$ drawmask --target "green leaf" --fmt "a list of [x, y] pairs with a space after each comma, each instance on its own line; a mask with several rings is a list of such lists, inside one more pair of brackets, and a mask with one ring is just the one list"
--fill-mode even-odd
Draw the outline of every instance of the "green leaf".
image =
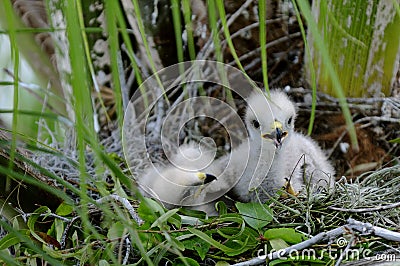
[[195, 260], [191, 258], [183, 257], [176, 259], [172, 264], [172, 265], [181, 266], [185, 265], [186, 266], [199, 266], [200, 264]]
[[65, 226], [64, 227], [64, 222], [58, 219], [56, 219], [53, 224], [52, 227], [53, 231], [54, 230], [56, 231], [54, 232], [49, 231], [48, 234], [53, 235], [55, 235], [57, 240], [60, 241], [61, 241], [62, 236], [64, 232]]
[[236, 254], [238, 250], [230, 248], [220, 243], [209, 236], [205, 233], [201, 231], [194, 228], [188, 228], [189, 231], [205, 241], [211, 245], [219, 249], [227, 254], [227, 255], [232, 254]]
[[12, 232], [8, 234], [1, 239], [0, 240], [0, 250], [3, 250], [8, 248], [21, 242], [17, 235], [16, 235]]
[[271, 209], [265, 204], [264, 205], [259, 203], [254, 202], [246, 203], [237, 202], [236, 204], [235, 204], [240, 213], [243, 217], [247, 224], [255, 229], [259, 230], [271, 222], [273, 218]]
[[17, 264], [15, 257], [15, 256], [10, 255], [10, 251], [8, 250], [0, 250], [0, 258], [1, 258], [0, 262], [4, 265], [19, 265], [21, 264]]
[[174, 237], [173, 237], [170, 235], [165, 234], [166, 238], [169, 243], [170, 244], [177, 249], [181, 251], [184, 251], [185, 250], [185, 246], [184, 245], [181, 241]]
[[280, 238], [276, 238], [274, 239], [269, 240], [270, 246], [271, 244], [272, 249], [277, 250], [285, 249], [286, 248], [290, 246], [282, 239]]
[[389, 140], [389, 143], [400, 143], [400, 138], [396, 138], [396, 139]]
[[242, 253], [248, 250], [253, 250], [259, 243], [259, 234], [253, 229], [249, 227], [242, 228], [229, 227], [227, 228], [221, 228], [217, 231], [222, 236], [221, 232], [224, 232], [224, 235], [228, 237], [225, 243], [226, 246], [233, 249], [236, 249], [237, 251], [235, 255]]
[[[283, 265], [312, 265], [310, 266], [319, 265], [327, 265], [327, 263], [314, 257], [310, 256], [301, 256], [297, 258], [295, 258], [277, 259], [270, 262], [269, 263], [268, 265], [270, 266]], [[295, 264], [292, 262], [297, 262], [301, 264]]]
[[219, 213], [220, 216], [223, 215], [227, 214], [227, 207], [225, 203], [226, 202], [220, 201], [219, 200], [216, 204], [216, 209]]
[[55, 213], [58, 215], [62, 216], [66, 216], [71, 214], [72, 213], [74, 209], [73, 206], [64, 202], [60, 204], [58, 208], [57, 208]]
[[40, 216], [41, 214], [45, 213], [49, 213], [51, 212], [49, 208], [45, 206], [42, 206], [40, 207], [34, 211], [34, 212], [29, 218], [27, 222], [27, 224], [28, 228], [32, 231], [35, 231], [35, 224], [37, 220]]
[[169, 219], [177, 213], [179, 209], [172, 209], [163, 214], [155, 221], [153, 223], [150, 228], [159, 227], [159, 228], [163, 228], [163, 225], [165, 225]]
[[[319, 53], [320, 57], [326, 68], [322, 73], [329, 75], [332, 86], [335, 89], [336, 95], [339, 99], [339, 103], [342, 110], [342, 113], [345, 119], [347, 128], [351, 139], [352, 145], [357, 151], [358, 147], [358, 142], [355, 127], [352, 121], [352, 117], [343, 90], [338, 74], [334, 67], [334, 65], [330, 56], [327, 44], [323, 39], [319, 31], [318, 26], [313, 16], [309, 2], [305, 1], [297, 1], [298, 6], [305, 20], [306, 20], [309, 34], [311, 34], [315, 44], [315, 47]], [[324, 1], [320, 2], [324, 4]]]
[[259, 243], [258, 239], [259, 235], [255, 230], [249, 227], [246, 227], [243, 218], [238, 214], [227, 214], [222, 216], [217, 219], [218, 223], [226, 223], [230, 225], [226, 227], [221, 227], [211, 231], [216, 231], [219, 235], [227, 239], [224, 245], [235, 250], [237, 252], [226, 254], [232, 256], [240, 254], [250, 249], [254, 249]]
[[168, 220], [168, 224], [169, 223], [177, 228], [181, 228], [182, 222], [181, 216], [175, 213], [175, 214], [171, 216]]
[[[146, 222], [148, 222], [152, 223], [156, 221], [160, 215], [164, 214], [165, 212], [162, 206], [157, 202], [151, 199], [147, 198], [143, 198], [137, 210], [138, 215]], [[159, 215], [156, 214], [158, 213]]]
[[305, 240], [307, 238], [302, 234], [297, 232], [292, 228], [272, 228], [274, 229], [269, 229], [264, 232], [264, 237], [269, 240], [276, 239], [282, 239], [288, 243], [292, 244], [296, 244], [301, 242]]
[[125, 232], [126, 234], [127, 230], [126, 231], [125, 226], [119, 221], [115, 222], [117, 223], [113, 223], [108, 231], [107, 236], [110, 239], [116, 239], [122, 237]]
[[228, 262], [224, 261], [219, 261], [214, 265], [217, 266], [229, 266], [230, 264]]
[[181, 220], [181, 224], [186, 225], [190, 225], [194, 226], [198, 225], [202, 225], [203, 223], [200, 219], [192, 216], [180, 215]]
[[[189, 209], [184, 208], [180, 208], [179, 211], [179, 213], [185, 215], [183, 216], [188, 216], [194, 218], [202, 219], [206, 219], [206, 213], [202, 211]], [[191, 218], [190, 220], [192, 220]]]
[[216, 230], [223, 237], [229, 239], [236, 239], [240, 237], [248, 227], [245, 226], [245, 223], [242, 217], [238, 214], [227, 214], [222, 216], [218, 219], [219, 224], [220, 223], [236, 223], [240, 226], [233, 225], [228, 227], [222, 227]]
[[203, 260], [204, 260], [208, 252], [211, 245], [209, 243], [198, 237], [192, 237], [192, 238], [182, 241], [186, 248], [190, 250], [195, 250], [198, 254], [202, 261]]
[[100, 266], [106, 266], [111, 265], [105, 260], [100, 260], [98, 264]]
[[[31, 236], [35, 238], [37, 240], [46, 245], [49, 243], [45, 242], [47, 241], [41, 237], [47, 235], [47, 234], [41, 232], [37, 232], [35, 229], [35, 225], [37, 221], [41, 214], [50, 214], [51, 212], [51, 210], [46, 206], [42, 206], [37, 209], [34, 212], [29, 218], [27, 222], [27, 225], [30, 230], [30, 232]], [[41, 233], [42, 234], [44, 235], [41, 236]]]

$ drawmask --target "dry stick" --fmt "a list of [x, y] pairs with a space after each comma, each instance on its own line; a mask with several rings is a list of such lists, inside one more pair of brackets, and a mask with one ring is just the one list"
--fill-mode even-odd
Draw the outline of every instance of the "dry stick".
[[360, 123], [365, 121], [369, 121], [386, 122], [395, 123], [399, 123], [399, 119], [397, 118], [384, 117], [374, 116], [371, 116], [367, 117], [361, 118], [354, 122], [355, 123]]
[[343, 131], [336, 141], [333, 146], [330, 150], [328, 155], [328, 159], [331, 158], [331, 157], [333, 153], [336, 149], [339, 144], [347, 133], [347, 130], [343, 130]]
[[[196, 59], [208, 59], [211, 53], [214, 49], [213, 48], [213, 38], [210, 37], [197, 55]], [[242, 13], [242, 11], [250, 5], [253, 1], [254, 0], [247, 0], [242, 6], [231, 15], [227, 22], [227, 26], [229, 27]], [[220, 35], [223, 31], [222, 27], [219, 32]]]
[[121, 94], [123, 106], [123, 111], [125, 112], [129, 103], [129, 88], [127, 85], [124, 74], [124, 69], [122, 59], [121, 52], [122, 51], [118, 50], [117, 55], [117, 64], [118, 72], [121, 74], [119, 75], [121, 90]]
[[276, 84], [281, 80], [282, 80], [284, 76], [289, 72], [285, 70], [286, 71], [283, 71], [275, 78], [269, 83], [269, 86], [272, 87]]
[[112, 199], [119, 202], [127, 209], [131, 216], [139, 225], [143, 223], [143, 221], [137, 214], [135, 210], [132, 206], [127, 199], [124, 198], [114, 194], [112, 194], [95, 201], [97, 202], [95, 203], [101, 204], [110, 199]]
[[[137, 43], [137, 45], [141, 55], [147, 55], [146, 48], [140, 32], [138, 19], [136, 19], [134, 7], [132, 1], [122, 0], [121, 3], [127, 17], [128, 22], [131, 27]], [[154, 38], [147, 36], [148, 37], [147, 41], [151, 55], [153, 63], [157, 71], [163, 69], [163, 65], [158, 53], [154, 47], [157, 47], [154, 43]], [[146, 65], [149, 69], [152, 69], [150, 59], [146, 56], [142, 56], [143, 60]]]
[[127, 238], [126, 236], [125, 240], [126, 246], [126, 252], [124, 258], [122, 262], [122, 265], [124, 265], [128, 264], [128, 262], [130, 251], [132, 247], [131, 243], [128, 236]]
[[73, 226], [74, 222], [81, 218], [79, 217], [81, 216], [76, 216], [75, 218], [74, 216], [66, 226], [64, 230], [61, 238], [60, 241], [61, 250], [64, 250], [66, 245], [66, 241], [67, 239], [68, 233], [71, 227]]
[[328, 209], [333, 209], [331, 210], [346, 212], [357, 213], [372, 212], [381, 211], [394, 208], [400, 207], [400, 202], [396, 202], [398, 203], [389, 204], [389, 205], [375, 207], [371, 208], [367, 208], [351, 209], [337, 207], [329, 206]]
[[[375, 107], [371, 104], [364, 103], [366, 104], [358, 103], [348, 103], [349, 108], [364, 111], [371, 110], [376, 111], [376, 107]], [[331, 103], [323, 102], [317, 103], [316, 107], [339, 107], [338, 101], [337, 103], [336, 101]], [[300, 107], [308, 107], [312, 104], [308, 103], [298, 103], [296, 104]]]
[[[16, 82], [18, 82], [19, 86], [23, 88], [42, 104], [48, 108], [51, 112], [56, 114], [60, 116], [62, 116], [62, 114], [58, 111], [49, 103], [44, 101], [43, 97], [34, 90], [44, 90], [39, 85], [32, 83], [31, 84], [23, 82], [20, 79]], [[4, 72], [15, 80], [15, 76], [14, 76], [13, 72], [6, 68], [2, 68]], [[49, 91], [46, 91], [46, 95], [49, 94], [55, 95]]]
[[[266, 47], [267, 49], [279, 44], [283, 42], [291, 39], [296, 37], [300, 37], [301, 35], [300, 31], [286, 36], [285, 36], [270, 42], [266, 44]], [[259, 47], [254, 50], [247, 53], [239, 57], [239, 61], [242, 61], [251, 57], [255, 55], [261, 51], [261, 47]], [[228, 65], [233, 66], [237, 63], [234, 60], [230, 62], [229, 61]], [[240, 74], [236, 74], [232, 77], [237, 77], [235, 76]]]
[[[156, 141], [156, 140], [160, 138], [161, 134], [161, 130], [163, 123], [163, 118], [166, 111], [165, 112], [164, 98], [162, 97], [160, 97], [157, 102], [156, 105], [157, 109], [156, 110], [156, 119], [155, 124], [152, 131], [151, 135], [149, 136], [150, 142]], [[161, 96], [163, 94], [161, 90], [161, 88], [157, 87], [156, 88], [160, 93]]]
[[[292, 39], [301, 36], [301, 33], [299, 32], [295, 32], [297, 33], [293, 33], [286, 36], [284, 36], [273, 41], [267, 43], [266, 48], [269, 48], [276, 45], [281, 43]], [[261, 47], [259, 47], [239, 57], [239, 60], [242, 61], [246, 59], [255, 55], [261, 51]], [[227, 64], [229, 65], [235, 65], [235, 61], [232, 61]]]
[[307, 240], [284, 249], [279, 250], [272, 253], [257, 257], [252, 259], [248, 261], [243, 262], [234, 264], [236, 266], [253, 265], [257, 265], [265, 263], [266, 259], [271, 260], [280, 258], [284, 258], [291, 253], [300, 251], [318, 243], [325, 240], [330, 240], [336, 238], [341, 235], [350, 231], [354, 234], [352, 231], [357, 231], [365, 235], [373, 235], [378, 236], [387, 240], [392, 241], [400, 242], [400, 233], [394, 232], [380, 227], [374, 226], [369, 223], [365, 223], [349, 218], [347, 224], [335, 229], [325, 232], [320, 233], [313, 237]]
[[364, 234], [378, 236], [387, 240], [392, 241], [400, 242], [400, 233], [385, 229], [381, 227], [375, 226], [369, 223], [365, 223], [349, 218], [348, 221], [349, 226], [354, 230], [358, 231]]
[[323, 232], [318, 234], [310, 239], [297, 244], [291, 246], [287, 248], [276, 251], [270, 254], [258, 257], [245, 262], [234, 264], [236, 266], [253, 265], [257, 265], [265, 263], [266, 259], [271, 260], [282, 258], [291, 253], [297, 251], [302, 250], [318, 243], [326, 239], [335, 238], [341, 235], [346, 232], [344, 226], [337, 228], [327, 232]]
[[[357, 97], [359, 98], [346, 98], [347, 103], [364, 104], [371, 104], [383, 102], [387, 101], [394, 102], [397, 104], [398, 99], [395, 97], [382, 97], [368, 98], [360, 97], [362, 98]], [[338, 99], [333, 96], [327, 94], [322, 92], [317, 92], [317, 96], [325, 99], [331, 102], [335, 103], [339, 103]], [[298, 93], [305, 94], [313, 92], [309, 89], [306, 89], [302, 87], [297, 87], [299, 88], [291, 88], [290, 91], [292, 93]]]
[[[256, 28], [259, 26], [259, 22], [257, 21], [242, 28], [238, 30], [234, 33], [231, 35], [231, 39], [233, 39], [241, 35], [254, 28]], [[265, 20], [266, 25], [267, 24], [271, 24], [275, 22], [280, 22], [286, 19], [284, 18], [286, 17], [282, 17], [274, 19], [269, 19]], [[227, 40], [222, 40], [221, 43], [221, 45], [225, 45], [226, 41]]]
[[[252, 0], [248, 0], [233, 14], [232, 15], [227, 21], [227, 26], [229, 26], [241, 15], [242, 15], [243, 10], [247, 8], [253, 1]], [[222, 33], [222, 29], [221, 28], [220, 33]]]
[[260, 64], [261, 60], [260, 58], [255, 58], [249, 63], [245, 65], [247, 66], [244, 66], [244, 68], [246, 72], [250, 69], [251, 69], [256, 66]]
[[356, 238], [354, 234], [353, 234], [348, 242], [346, 247], [343, 252], [341, 252], [340, 256], [337, 260], [335, 264], [335, 266], [340, 266], [343, 259], [349, 251], [351, 247], [353, 242]]

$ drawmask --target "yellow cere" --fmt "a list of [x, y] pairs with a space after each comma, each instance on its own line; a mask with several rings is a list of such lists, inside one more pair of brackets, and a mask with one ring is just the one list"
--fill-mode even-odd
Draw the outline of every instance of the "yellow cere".
[[281, 122], [277, 121], [274, 121], [273, 126], [271, 128], [273, 129], [278, 128], [282, 130], [283, 126]]

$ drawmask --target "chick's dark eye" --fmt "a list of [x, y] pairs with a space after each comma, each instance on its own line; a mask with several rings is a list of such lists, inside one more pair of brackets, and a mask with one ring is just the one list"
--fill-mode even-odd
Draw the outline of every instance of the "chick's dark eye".
[[254, 127], [254, 128], [258, 129], [260, 126], [259, 122], [257, 120], [253, 120], [252, 123], [252, 124]]
[[291, 116], [288, 120], [288, 124], [291, 124], [292, 122], [292, 118]]

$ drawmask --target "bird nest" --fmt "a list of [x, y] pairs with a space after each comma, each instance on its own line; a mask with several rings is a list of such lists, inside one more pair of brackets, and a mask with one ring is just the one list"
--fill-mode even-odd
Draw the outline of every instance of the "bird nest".
[[[400, 230], [400, 205], [397, 201], [400, 197], [400, 168], [396, 162], [397, 157], [392, 155], [398, 153], [398, 144], [394, 143], [391, 148], [387, 148], [381, 141], [374, 143], [384, 149], [388, 159], [377, 165], [373, 171], [368, 171], [355, 177], [345, 175], [346, 169], [341, 170], [339, 176], [348, 176], [339, 178], [333, 188], [326, 191], [313, 192], [306, 189], [296, 197], [283, 192], [267, 202], [274, 218], [265, 228], [277, 228], [290, 227], [309, 236], [314, 236], [318, 234], [339, 228], [346, 224], [349, 218], [368, 223], [396, 232]], [[151, 112], [148, 118], [147, 146], [127, 145], [130, 150], [125, 150], [125, 154], [129, 154], [130, 165], [122, 160], [118, 163], [123, 171], [133, 179], [143, 174], [149, 163], [164, 165], [168, 163], [164, 150], [170, 147], [168, 143], [164, 148], [160, 139], [152, 133], [157, 125], [159, 117], [159, 112]], [[194, 119], [183, 127], [178, 126], [183, 118], [185, 112], [177, 112], [169, 118], [172, 126], [167, 128], [169, 135], [178, 132], [178, 143], [198, 142], [205, 137], [211, 137], [219, 148], [220, 155], [230, 151], [230, 138], [234, 137], [240, 140], [241, 136], [228, 136], [211, 121], [207, 119]], [[47, 153], [33, 152], [30, 156], [41, 166], [79, 188], [78, 153], [73, 149], [66, 147], [53, 147], [62, 152], [65, 156], [57, 156]], [[336, 131], [328, 125], [328, 129], [324, 128], [325, 124], [318, 121], [314, 131], [318, 141], [331, 155], [331, 159], [336, 166], [341, 163], [344, 157], [351, 157], [340, 149], [340, 143], [350, 141], [343, 130], [327, 136], [326, 130]], [[88, 195], [97, 201], [101, 197], [96, 189], [96, 182], [103, 180], [111, 186], [114, 186], [110, 171], [106, 170], [101, 176], [97, 175], [94, 165], [95, 155], [89, 149], [86, 153], [87, 172], [94, 178], [86, 180], [89, 184]], [[124, 158], [124, 153], [120, 131], [116, 128], [110, 135], [103, 138], [101, 143], [108, 154], [114, 154], [119, 158]], [[299, 130], [304, 129], [304, 121], [309, 115], [309, 108], [307, 104], [308, 91], [300, 89], [293, 89], [288, 92], [296, 100], [300, 113], [299, 120], [296, 125]], [[376, 250], [387, 250], [393, 248], [398, 248], [398, 243], [385, 240], [380, 238], [371, 238], [362, 240], [377, 246]], [[317, 118], [319, 119], [328, 113], [339, 116], [340, 111], [337, 105], [332, 107], [328, 100], [318, 105]], [[395, 137], [397, 124], [387, 121], [380, 121], [385, 127], [387, 140]], [[376, 127], [380, 124], [366, 119], [359, 129], [373, 132], [372, 128]], [[238, 107], [239, 116], [243, 117], [245, 106], [244, 100], [235, 98], [235, 103]], [[131, 132], [129, 141], [134, 144], [142, 140], [140, 134], [135, 134]], [[222, 90], [213, 90], [208, 90], [225, 100]], [[363, 116], [357, 115], [358, 121], [371, 114], [363, 112]], [[79, 203], [78, 194], [69, 193]], [[352, 106], [352, 112], [357, 112], [357, 103]], [[253, 254], [245, 253], [246, 259], [250, 259]], [[229, 211], [235, 213], [239, 211], [232, 207]], [[323, 100], [325, 96], [320, 94], [318, 98]], [[168, 113], [169, 109], [165, 109], [163, 113]], [[63, 188], [61, 184], [56, 183], [58, 187]], [[202, 108], [208, 108], [205, 104]], [[125, 191], [130, 193], [129, 188]]]
[[303, 231], [310, 233], [315, 233], [341, 226], [348, 218], [352, 218], [395, 230], [399, 230], [400, 212], [398, 200], [400, 196], [400, 167], [394, 166], [361, 175], [353, 181], [349, 181], [345, 178], [340, 179], [335, 185], [333, 189], [327, 192], [309, 193], [306, 190], [297, 197], [291, 197], [278, 201], [274, 201], [272, 205], [278, 219], [277, 222], [281, 224], [295, 223]]

